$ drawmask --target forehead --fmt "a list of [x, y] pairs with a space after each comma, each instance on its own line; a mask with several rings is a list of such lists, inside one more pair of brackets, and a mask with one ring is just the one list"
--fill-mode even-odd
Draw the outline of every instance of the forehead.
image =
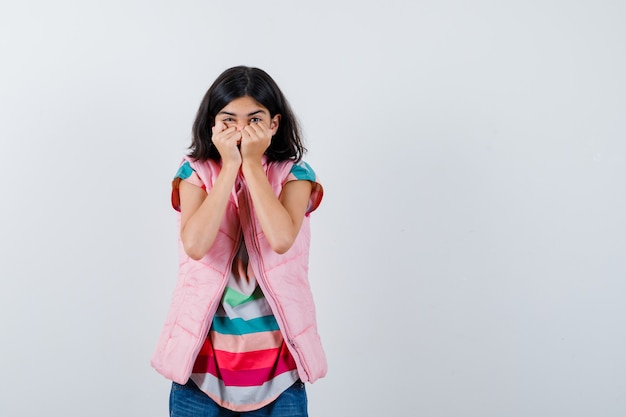
[[248, 96], [244, 96], [233, 100], [227, 104], [224, 108], [220, 110], [219, 114], [227, 114], [241, 116], [247, 116], [253, 114], [264, 113], [269, 114], [269, 110], [265, 107], [252, 98]]

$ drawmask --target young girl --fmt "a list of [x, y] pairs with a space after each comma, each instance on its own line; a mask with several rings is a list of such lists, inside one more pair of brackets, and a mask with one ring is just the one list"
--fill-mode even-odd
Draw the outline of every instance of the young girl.
[[190, 154], [183, 159], [173, 182], [172, 205], [179, 213], [179, 274], [170, 309], [152, 363], [156, 370], [173, 381], [170, 397], [170, 416], [307, 416], [307, 403], [304, 382], [313, 382], [326, 374], [326, 360], [317, 331], [314, 303], [307, 278], [310, 231], [308, 215], [320, 205], [323, 191], [312, 168], [301, 159], [305, 151], [297, 122], [286, 99], [272, 78], [261, 69], [239, 66], [224, 71], [208, 90], [201, 103], [195, 120]]

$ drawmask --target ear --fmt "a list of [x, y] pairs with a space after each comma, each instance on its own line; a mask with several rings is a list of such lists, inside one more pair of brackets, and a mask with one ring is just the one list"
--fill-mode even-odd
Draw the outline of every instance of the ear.
[[272, 136], [275, 135], [280, 123], [281, 116], [282, 115], [278, 114], [271, 119], [270, 124], [270, 128]]

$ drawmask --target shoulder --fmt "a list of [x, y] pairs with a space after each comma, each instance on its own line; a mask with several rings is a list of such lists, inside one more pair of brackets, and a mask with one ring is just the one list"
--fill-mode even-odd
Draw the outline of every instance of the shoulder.
[[183, 160], [180, 165], [174, 177], [179, 178], [184, 180], [190, 178], [195, 172], [194, 168], [193, 168], [188, 160]]
[[178, 188], [181, 180], [187, 181], [192, 184], [205, 189], [205, 184], [198, 174], [197, 169], [193, 167], [191, 163], [187, 160], [183, 160], [176, 173], [174, 177], [173, 184], [174, 188]]
[[219, 172], [221, 166], [220, 163], [210, 159], [206, 160], [200, 160], [194, 159], [188, 156], [184, 156], [181, 162], [181, 168], [187, 167], [199, 174], [197, 175], [203, 176], [210, 173]]
[[317, 177], [315, 172], [311, 166], [306, 162], [304, 160], [300, 160], [292, 165], [290, 170], [290, 174], [293, 175], [294, 179], [299, 180], [306, 180], [314, 182], [317, 182]]
[[194, 159], [188, 156], [184, 156], [181, 162], [176, 176], [184, 180], [192, 178], [193, 176], [197, 176], [204, 185], [211, 186], [221, 169], [221, 165], [220, 163], [210, 159], [206, 160], [200, 160]]
[[268, 163], [267, 169], [268, 177], [279, 178], [284, 182], [295, 180], [305, 180], [314, 182], [318, 182], [316, 173], [310, 165], [303, 160], [297, 161], [287, 160], [289, 161], [277, 161]]
[[208, 188], [212, 186], [213, 177], [215, 173], [219, 171], [219, 166], [216, 162], [211, 160], [205, 161], [195, 160], [185, 155], [182, 159], [172, 181], [171, 200], [172, 206], [175, 210], [180, 211], [180, 197], [179, 190], [181, 182], [184, 181], [202, 189], [206, 192]]
[[306, 213], [307, 216], [313, 211], [317, 209], [320, 204], [324, 194], [324, 190], [316, 173], [311, 166], [303, 160], [295, 162], [291, 161], [286, 169], [286, 173], [282, 180], [283, 186], [292, 181], [309, 181], [312, 187], [308, 207]]

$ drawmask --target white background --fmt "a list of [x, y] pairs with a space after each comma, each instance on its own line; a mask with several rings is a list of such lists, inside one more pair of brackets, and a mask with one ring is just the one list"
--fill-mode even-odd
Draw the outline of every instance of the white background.
[[311, 282], [317, 302], [319, 325], [330, 364], [327, 377], [308, 387], [311, 417], [394, 415], [439, 417], [571, 416], [626, 416], [626, 185], [626, 2], [605, 0], [357, 1], [6, 1], [0, 7], [0, 174], [2, 181], [0, 212], [0, 416], [166, 416], [170, 383], [148, 366], [174, 287], [177, 260], [175, 218], [169, 203], [170, 181], [188, 144], [197, 106], [209, 85], [226, 67], [242, 64], [262, 67], [278, 82], [303, 124], [309, 151], [307, 160], [321, 176], [327, 195], [312, 220]]

